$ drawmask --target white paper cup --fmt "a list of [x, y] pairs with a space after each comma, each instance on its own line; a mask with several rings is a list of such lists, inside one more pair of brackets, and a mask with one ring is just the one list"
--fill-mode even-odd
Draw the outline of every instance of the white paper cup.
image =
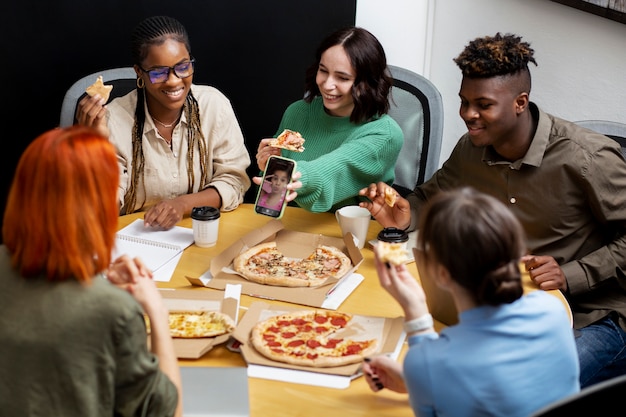
[[347, 233], [352, 233], [355, 244], [359, 249], [364, 248], [370, 223], [371, 216], [369, 210], [358, 206], [345, 206], [336, 211], [335, 214], [343, 235]]
[[218, 236], [220, 212], [217, 208], [206, 206], [194, 207], [191, 212], [192, 224], [195, 245], [204, 248], [211, 247], [216, 245]]

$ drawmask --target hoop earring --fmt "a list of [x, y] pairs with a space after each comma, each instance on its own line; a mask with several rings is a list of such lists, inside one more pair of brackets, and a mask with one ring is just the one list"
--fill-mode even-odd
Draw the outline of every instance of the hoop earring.
[[145, 81], [140, 77], [138, 77], [136, 81], [136, 84], [137, 88], [142, 89], [143, 89], [145, 85]]

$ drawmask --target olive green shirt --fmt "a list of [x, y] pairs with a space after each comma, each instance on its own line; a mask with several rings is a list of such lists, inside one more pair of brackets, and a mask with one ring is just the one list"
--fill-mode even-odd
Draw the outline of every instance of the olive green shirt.
[[575, 328], [584, 327], [602, 318], [613, 311], [619, 313], [620, 326], [626, 331], [626, 164], [619, 145], [614, 140], [543, 112], [531, 102], [530, 109], [538, 125], [529, 149], [524, 157], [512, 162], [502, 159], [491, 146], [482, 148], [473, 145], [467, 134], [460, 139], [449, 158], [430, 180], [415, 189], [408, 198], [412, 208], [412, 223], [409, 230], [415, 229], [419, 210], [425, 201], [438, 191], [468, 185], [497, 198], [508, 206], [521, 222], [527, 235], [527, 244], [532, 254], [553, 256], [560, 265], [567, 279], [568, 290], [565, 295], [573, 311]]
[[157, 358], [148, 350], [145, 324], [141, 307], [130, 294], [117, 288], [101, 277], [94, 278], [92, 285], [86, 287], [74, 280], [58, 283], [47, 282], [43, 277], [24, 279], [11, 267], [6, 245], [0, 247], [0, 415], [26, 417], [43, 416], [83, 417], [142, 416], [172, 416], [177, 405], [178, 397], [176, 388], [167, 376], [160, 371]]

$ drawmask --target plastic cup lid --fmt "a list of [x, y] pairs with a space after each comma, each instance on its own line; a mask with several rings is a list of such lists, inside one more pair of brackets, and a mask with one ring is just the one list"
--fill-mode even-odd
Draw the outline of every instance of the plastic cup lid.
[[403, 230], [393, 227], [385, 228], [378, 233], [377, 239], [381, 241], [388, 242], [407, 242], [409, 238], [407, 233]]
[[207, 206], [203, 206], [199, 207], [193, 207], [191, 214], [191, 218], [197, 220], [214, 220], [220, 217], [220, 212], [218, 208]]

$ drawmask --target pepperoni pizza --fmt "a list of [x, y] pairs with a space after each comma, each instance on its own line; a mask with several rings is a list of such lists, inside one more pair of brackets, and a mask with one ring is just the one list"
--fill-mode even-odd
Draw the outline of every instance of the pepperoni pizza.
[[260, 354], [272, 360], [290, 364], [311, 367], [333, 367], [346, 365], [359, 362], [365, 357], [374, 353], [377, 349], [377, 339], [357, 340], [342, 337], [337, 333], [349, 325], [353, 315], [336, 311], [316, 310], [306, 310], [276, 315], [256, 324], [251, 331], [251, 344]]

